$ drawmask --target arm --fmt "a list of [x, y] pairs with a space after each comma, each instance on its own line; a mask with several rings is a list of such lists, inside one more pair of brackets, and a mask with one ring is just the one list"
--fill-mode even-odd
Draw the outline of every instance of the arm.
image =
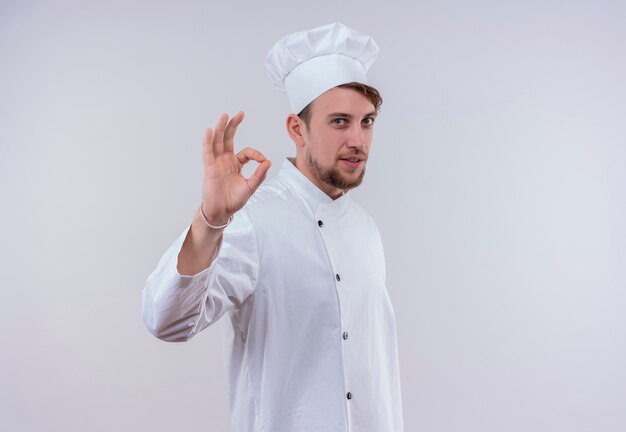
[[[155, 336], [168, 341], [184, 341], [214, 322], [233, 306], [244, 301], [254, 287], [258, 265], [256, 250], [256, 241], [252, 226], [244, 212], [237, 216], [230, 228], [228, 252], [221, 252], [224, 230], [211, 228], [204, 222], [198, 208], [191, 224], [168, 249], [159, 262], [157, 267], [148, 278], [143, 293], [142, 313], [145, 324]], [[242, 208], [264, 179], [271, 163], [258, 151], [247, 148], [235, 155], [233, 151], [236, 128], [244, 118], [241, 112], [228, 122], [225, 114], [220, 117], [214, 133], [208, 128], [203, 141], [204, 176], [202, 208], [209, 224], [217, 226], [222, 224]], [[242, 166], [250, 160], [260, 162], [255, 172], [248, 180], [241, 173]], [[236, 274], [229, 275], [229, 269], [236, 269]], [[216, 263], [218, 255], [222, 258]]]
[[[227, 123], [228, 117], [224, 114], [219, 118], [214, 135], [210, 128], [206, 131], [202, 147], [204, 167], [203, 198], [201, 208], [210, 224], [214, 226], [223, 225], [236, 212], [242, 208], [264, 179], [271, 164], [260, 152], [247, 147], [234, 155], [234, 136], [239, 125], [243, 120], [243, 113], [240, 112]], [[202, 219], [199, 208], [194, 217], [191, 228], [178, 257], [178, 270], [184, 275], [193, 275], [208, 267], [222, 237], [223, 229], [211, 229]], [[241, 173], [243, 166], [252, 159], [260, 164], [253, 175], [247, 180]]]

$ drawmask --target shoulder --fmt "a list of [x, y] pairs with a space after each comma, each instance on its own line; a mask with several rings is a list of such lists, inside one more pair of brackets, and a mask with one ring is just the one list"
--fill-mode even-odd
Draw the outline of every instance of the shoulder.
[[269, 208], [282, 202], [290, 200], [292, 193], [291, 189], [283, 182], [281, 182], [279, 178], [275, 177], [274, 178], [266, 180], [254, 193], [246, 204], [245, 208], [252, 213], [268, 208]]
[[279, 178], [275, 177], [265, 181], [255, 192], [248, 201], [242, 210], [247, 213], [250, 221], [256, 225], [263, 225], [269, 222], [281, 219], [286, 215], [293, 213], [299, 202], [297, 195], [288, 183], [284, 182]]

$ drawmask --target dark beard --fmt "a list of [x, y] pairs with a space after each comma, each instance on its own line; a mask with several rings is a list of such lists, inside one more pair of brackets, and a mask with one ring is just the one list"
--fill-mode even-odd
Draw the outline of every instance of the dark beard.
[[365, 174], [365, 165], [362, 171], [358, 178], [353, 181], [350, 181], [343, 177], [339, 171], [333, 168], [327, 169], [322, 168], [312, 156], [310, 152], [306, 150], [306, 160], [309, 166], [316, 175], [321, 181], [334, 187], [346, 191], [355, 188], [361, 184]]

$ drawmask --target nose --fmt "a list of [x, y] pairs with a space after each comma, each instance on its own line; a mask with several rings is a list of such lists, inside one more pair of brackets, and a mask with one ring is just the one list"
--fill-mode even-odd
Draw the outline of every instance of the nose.
[[364, 130], [360, 127], [353, 127], [349, 132], [346, 143], [347, 147], [367, 151], [368, 139], [366, 135], [367, 131]]

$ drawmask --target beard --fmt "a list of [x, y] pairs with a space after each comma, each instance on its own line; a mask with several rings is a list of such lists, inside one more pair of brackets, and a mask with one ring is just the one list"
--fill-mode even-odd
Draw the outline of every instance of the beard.
[[[366, 157], [364, 157], [364, 165], [362, 171], [356, 179], [351, 179], [344, 176], [336, 167], [326, 168], [322, 167], [313, 157], [310, 151], [307, 149], [305, 156], [306, 156], [306, 160], [310, 168], [321, 181], [332, 186], [345, 191], [355, 188], [361, 184], [365, 174], [365, 165]], [[362, 152], [355, 155], [363, 157], [364, 155]]]

